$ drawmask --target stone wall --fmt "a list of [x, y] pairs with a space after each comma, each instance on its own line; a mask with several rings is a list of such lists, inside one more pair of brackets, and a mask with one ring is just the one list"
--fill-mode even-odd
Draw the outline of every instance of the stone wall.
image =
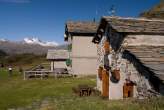
[[[110, 44], [111, 44], [110, 49], [110, 54], [108, 55], [109, 61], [109, 66], [111, 67], [111, 71], [115, 70], [119, 70], [120, 72], [120, 81], [116, 83], [115, 83], [110, 80], [109, 87], [109, 99], [122, 99], [123, 97], [123, 85], [126, 81], [125, 79], [129, 77], [131, 81], [135, 83], [136, 85], [134, 87], [134, 97], [148, 97], [148, 92], [151, 88], [151, 86], [148, 80], [148, 79], [145, 78], [145, 76], [141, 75], [136, 69], [133, 64], [126, 59], [122, 58], [122, 53], [125, 49], [127, 45], [127, 42], [121, 41], [120, 40], [121, 44], [119, 42], [117, 43], [112, 43], [113, 42], [118, 39], [115, 38], [122, 39], [124, 39], [122, 35], [112, 30], [110, 30], [110, 36], [108, 34], [108, 37], [110, 37]], [[116, 46], [113, 44], [119, 45], [119, 48], [114, 48], [118, 46]]]
[[[122, 53], [126, 48], [128, 46], [128, 42], [127, 44], [126, 40], [123, 40], [120, 46], [118, 47], [120, 47], [116, 52], [112, 47], [114, 46], [110, 46], [110, 53], [108, 57], [109, 59], [109, 66], [111, 67], [111, 71], [114, 70], [119, 70], [120, 72], [120, 77], [121, 77], [120, 81], [116, 84], [114, 84], [111, 80], [110, 83], [109, 93], [110, 95], [110, 99], [116, 99], [123, 98], [123, 83], [125, 83], [125, 79], [128, 77], [130, 77], [131, 81], [135, 83], [136, 85], [134, 87], [134, 97], [138, 97], [139, 98], [144, 97], [148, 97], [152, 94], [149, 94], [149, 90], [150, 92], [152, 88], [150, 83], [149, 82], [148, 78], [147, 78], [141, 74], [137, 71], [135, 66], [130, 62], [126, 59], [122, 58]], [[110, 36], [110, 39], [112, 39], [112, 37], [119, 38], [123, 39], [122, 38], [122, 36], [118, 33], [115, 32], [110, 30], [112, 36]], [[117, 92], [119, 88], [119, 90], [121, 91]], [[119, 37], [118, 37], [119, 35], [121, 36]]]
[[105, 52], [104, 45], [106, 41], [106, 37], [104, 35], [104, 38], [103, 36], [101, 41], [97, 46], [97, 64], [98, 62], [97, 67], [97, 68], [105, 66], [104, 65], [104, 58]]
[[[109, 73], [110, 73], [114, 70], [118, 70], [120, 73], [120, 80], [117, 82], [113, 82], [110, 78], [109, 81], [109, 99], [122, 99], [123, 97], [123, 86], [126, 81], [125, 79], [130, 78], [130, 79], [134, 84], [134, 90], [133, 97], [142, 98], [156, 96], [157, 92], [154, 91], [154, 87], [159, 86], [160, 91], [162, 90], [163, 86], [159, 85], [157, 80], [159, 80], [155, 75], [155, 78], [151, 69], [144, 64], [142, 59], [139, 58], [142, 57], [150, 57], [150, 58], [146, 60], [150, 63], [150, 60], [156, 64], [157, 61], [159, 65], [159, 62], [163, 61], [162, 57], [163, 58], [163, 50], [164, 40], [159, 41], [158, 40], [163, 38], [163, 36], [159, 35], [154, 35], [156, 36], [150, 35], [140, 35], [142, 34], [134, 35], [126, 35], [125, 37], [125, 34], [116, 32], [115, 30], [107, 26], [106, 30], [105, 28], [105, 33], [100, 42], [97, 46], [98, 61], [97, 68], [102, 67], [104, 70], [104, 65], [107, 63], [103, 61], [109, 61], [109, 69], [110, 67]], [[110, 46], [108, 58], [107, 59], [105, 53], [104, 48], [104, 44], [107, 39], [110, 41]], [[98, 76], [97, 78], [97, 86], [98, 90], [102, 91], [102, 81]], [[130, 59], [124, 57], [126, 51], [128, 51], [129, 52], [127, 57], [130, 56]], [[159, 67], [159, 66], [152, 64], [151, 65], [157, 69], [156, 67], [160, 68]], [[145, 50], [141, 54], [141, 49]], [[155, 60], [151, 58], [154, 55]], [[159, 51], [154, 51], [158, 48]], [[160, 71], [161, 72], [163, 71], [163, 67]], [[155, 57], [161, 57], [159, 58], [161, 59], [157, 58]], [[153, 83], [158, 83], [154, 85]], [[155, 37], [155, 40], [152, 39]], [[153, 47], [151, 46], [155, 46], [155, 48]], [[153, 82], [154, 77], [155, 79]], [[112, 76], [111, 73], [110, 76]], [[146, 54], [144, 53], [147, 52]]]
[[[106, 41], [106, 37], [104, 36], [99, 44], [97, 44], [97, 73], [98, 73], [98, 71], [99, 67], [102, 67], [103, 69], [104, 65], [104, 58], [105, 52], [104, 45]], [[98, 74], [97, 75], [97, 89], [102, 92], [102, 78], [101, 80], [98, 76]]]

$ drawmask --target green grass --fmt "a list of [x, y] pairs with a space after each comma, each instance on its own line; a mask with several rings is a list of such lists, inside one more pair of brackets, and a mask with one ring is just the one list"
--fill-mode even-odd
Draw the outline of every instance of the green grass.
[[[148, 100], [149, 104], [135, 104], [130, 101], [124, 100], [120, 100], [114, 101], [104, 100], [99, 96], [84, 97], [80, 98], [73, 94], [72, 93], [72, 87], [76, 87], [80, 84], [87, 84], [90, 86], [94, 87], [96, 86], [96, 82], [95, 77], [78, 78], [72, 79], [74, 78], [60, 78], [56, 79], [52, 78], [46, 79], [35, 79], [23, 80], [23, 76], [19, 76], [17, 71], [14, 72], [13, 77], [9, 77], [9, 76], [8, 72], [4, 70], [0, 70], [0, 110], [5, 110], [9, 108], [15, 108], [24, 107], [28, 105], [33, 105], [33, 104], [37, 99], [41, 100], [41, 104], [39, 108], [34, 108], [32, 109], [39, 110], [164, 110], [164, 99], [162, 98]], [[48, 105], [42, 106], [43, 100], [49, 96], [51, 100]], [[62, 102], [61, 103], [57, 103], [53, 102], [54, 96], [58, 99], [62, 100]], [[73, 101], [67, 101], [68, 97], [73, 99]]]
[[[59, 96], [62, 94], [64, 94], [64, 96], [68, 96], [68, 95], [72, 94], [72, 87], [76, 87], [79, 84], [88, 84], [91, 86], [95, 86], [95, 82], [92, 81], [87, 78], [74, 79], [72, 78], [62, 78], [56, 79], [52, 78], [46, 79], [40, 80], [42, 79], [37, 79], [23, 80], [23, 76], [19, 76], [18, 73], [19, 72], [14, 72], [13, 75], [13, 77], [9, 77], [9, 73], [6, 71], [4, 71], [0, 70], [0, 109], [15, 108], [23, 106], [30, 104], [36, 100], [37, 99], [42, 99], [46, 97], [55, 95]], [[66, 84], [65, 82], [70, 82], [70, 84]]]
[[22, 66], [36, 65], [40, 64], [44, 62], [44, 63], [48, 63], [49, 61], [46, 60], [46, 56], [45, 54], [41, 55], [31, 54], [14, 54], [16, 55], [4, 56], [0, 56], [0, 62], [4, 62], [3, 63], [5, 67], [11, 66], [15, 66], [13, 67], [17, 66], [21, 66], [24, 65]]

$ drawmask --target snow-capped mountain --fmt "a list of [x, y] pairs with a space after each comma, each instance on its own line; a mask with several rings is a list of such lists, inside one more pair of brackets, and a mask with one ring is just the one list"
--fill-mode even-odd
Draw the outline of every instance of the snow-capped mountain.
[[58, 46], [59, 44], [55, 42], [47, 42], [49, 41], [45, 42], [41, 41], [37, 38], [31, 38], [33, 39], [26, 38], [21, 42], [29, 44], [37, 44], [43, 46]]
[[67, 45], [58, 45], [58, 43], [54, 42], [44, 42], [38, 39], [39, 38], [34, 38], [30, 39], [28, 38], [23, 39], [25, 40], [19, 41], [13, 41], [6, 39], [0, 39], [0, 50], [2, 50], [8, 54], [10, 55], [13, 54], [30, 53], [39, 54], [46, 54], [49, 48], [50, 49], [58, 49], [56, 50], [60, 49], [65, 50], [67, 49]]
[[10, 41], [8, 39], [0, 39], [1, 43], [2, 42]]

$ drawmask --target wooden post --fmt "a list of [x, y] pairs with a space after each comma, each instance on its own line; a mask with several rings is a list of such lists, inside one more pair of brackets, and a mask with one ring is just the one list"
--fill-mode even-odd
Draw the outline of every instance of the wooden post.
[[103, 70], [102, 73], [102, 93], [103, 97], [109, 99], [109, 71], [105, 70]]
[[133, 97], [133, 86], [131, 84], [129, 87], [129, 93], [130, 91], [129, 97]]
[[26, 80], [26, 72], [24, 70], [24, 80]]
[[51, 71], [54, 71], [54, 61], [51, 61]]
[[105, 53], [108, 54], [109, 52], [109, 41], [106, 41], [104, 46], [105, 50]]
[[42, 78], [43, 74], [41, 71], [41, 73], [41, 79], [44, 79]]

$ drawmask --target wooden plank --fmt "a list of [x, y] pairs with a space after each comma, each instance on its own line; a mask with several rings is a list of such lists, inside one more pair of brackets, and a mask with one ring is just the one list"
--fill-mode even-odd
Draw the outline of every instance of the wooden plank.
[[128, 89], [126, 83], [124, 83], [123, 90], [123, 98], [127, 98], [128, 96]]
[[141, 58], [164, 58], [164, 54], [162, 54], [159, 52], [154, 52], [140, 51], [132, 51], [130, 52], [136, 56], [136, 57]]
[[109, 99], [109, 71], [108, 71], [104, 69], [102, 72], [102, 84], [103, 90], [102, 88], [103, 92], [102, 90], [103, 96], [104, 97], [108, 99]]
[[131, 84], [129, 87], [130, 97], [133, 97], [133, 91], [134, 93], [133, 89], [133, 86]]
[[164, 72], [164, 63], [162, 63], [160, 64], [161, 63], [156, 64], [158, 63], [155, 64], [151, 63], [153, 64], [149, 63], [144, 63], [144, 65], [155, 70], [159, 71]]
[[99, 68], [98, 71], [98, 76], [101, 80], [102, 78], [102, 68]]
[[110, 53], [109, 52], [110, 47], [109, 44], [110, 46], [109, 41], [106, 41], [104, 45], [105, 51], [106, 54]]
[[134, 95], [133, 86], [131, 85], [127, 85], [129, 84], [124, 83], [123, 90], [123, 96], [124, 98], [133, 97]]
[[146, 62], [164, 62], [164, 58], [139, 58], [141, 61]]

